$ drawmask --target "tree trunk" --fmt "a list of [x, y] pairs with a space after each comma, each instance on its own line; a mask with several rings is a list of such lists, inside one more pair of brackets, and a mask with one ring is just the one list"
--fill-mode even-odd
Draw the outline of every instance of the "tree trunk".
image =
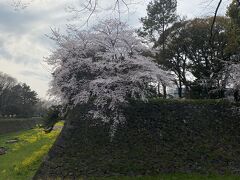
[[179, 98], [182, 98], [182, 89], [181, 85], [178, 89], [178, 92]]
[[158, 81], [157, 90], [158, 97], [161, 97], [160, 87], [160, 83]]
[[163, 96], [166, 100], [167, 97], [167, 93], [166, 86], [165, 84], [162, 84], [163, 90]]
[[179, 98], [182, 98], [182, 82], [180, 76], [179, 77], [179, 83], [178, 92]]

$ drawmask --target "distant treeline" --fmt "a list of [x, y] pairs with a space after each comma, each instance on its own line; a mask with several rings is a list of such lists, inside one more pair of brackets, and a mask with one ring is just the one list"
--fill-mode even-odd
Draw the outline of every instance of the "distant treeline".
[[31, 89], [27, 84], [23, 83], [18, 83], [16, 79], [6, 74], [0, 72], [0, 117], [30, 117], [36, 115], [41, 115], [43, 114], [45, 110], [44, 109], [43, 104], [37, 96], [38, 96], [36, 92], [32, 90]]

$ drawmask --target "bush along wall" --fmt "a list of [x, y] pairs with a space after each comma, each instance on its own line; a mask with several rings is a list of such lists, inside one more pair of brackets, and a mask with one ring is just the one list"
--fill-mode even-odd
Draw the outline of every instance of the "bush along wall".
[[222, 174], [227, 173], [240, 174], [240, 115], [238, 106], [226, 102], [218, 101], [189, 101], [153, 100], [147, 103], [133, 101], [126, 111], [127, 121], [123, 124], [119, 125], [118, 129], [112, 142], [110, 142], [108, 125], [88, 119], [84, 116], [86, 108], [76, 108], [69, 114], [67, 122], [61, 134], [42, 165], [35, 176], [35, 179], [57, 178], [56, 177], [66, 178], [114, 176], [156, 175], [162, 173], [187, 173]]

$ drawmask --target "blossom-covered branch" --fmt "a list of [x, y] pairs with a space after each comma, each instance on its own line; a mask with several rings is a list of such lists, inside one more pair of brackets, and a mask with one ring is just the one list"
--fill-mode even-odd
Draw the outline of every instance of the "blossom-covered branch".
[[120, 122], [124, 121], [124, 117], [121, 112], [121, 106], [127, 104], [129, 98], [146, 100], [151, 94], [149, 83], [157, 83], [158, 81], [167, 84], [171, 81], [169, 73], [163, 70], [148, 57], [143, 56], [144, 51], [149, 50], [144, 46], [136, 35], [134, 30], [130, 29], [127, 24], [114, 20], [106, 20], [98, 24], [88, 31], [81, 31], [77, 29], [70, 29], [67, 35], [62, 35], [54, 31], [52, 39], [56, 41], [58, 47], [47, 60], [49, 64], [54, 66], [53, 78], [51, 92], [55, 95], [61, 98], [64, 103], [71, 108], [81, 104], [92, 102], [94, 108], [89, 112], [93, 118], [99, 118], [106, 122], [111, 122], [114, 128]]

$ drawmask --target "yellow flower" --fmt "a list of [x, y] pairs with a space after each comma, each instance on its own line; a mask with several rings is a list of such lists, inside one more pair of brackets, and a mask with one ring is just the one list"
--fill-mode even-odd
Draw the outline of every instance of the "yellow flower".
[[35, 162], [39, 160], [43, 155], [47, 153], [51, 146], [52, 145], [46, 145], [42, 146], [39, 150], [39, 151], [34, 152], [31, 156], [23, 160], [21, 164], [21, 168], [25, 168], [30, 166]]

